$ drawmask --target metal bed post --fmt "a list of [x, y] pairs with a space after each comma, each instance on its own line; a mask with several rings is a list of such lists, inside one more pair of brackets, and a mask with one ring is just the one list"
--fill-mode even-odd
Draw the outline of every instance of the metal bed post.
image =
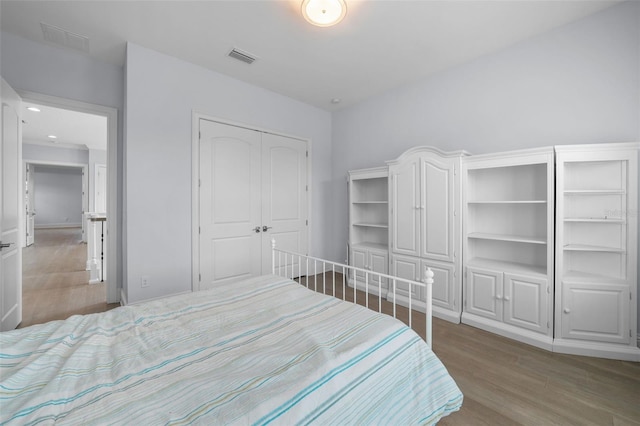
[[276, 242], [274, 238], [271, 239], [272, 259], [272, 272], [275, 276], [276, 273], [275, 260], [275, 254]]
[[426, 285], [426, 299], [425, 313], [426, 321], [425, 340], [427, 344], [431, 349], [432, 345], [432, 289], [434, 281], [434, 272], [430, 268], [425, 266], [425, 272], [424, 274], [425, 278], [424, 282]]

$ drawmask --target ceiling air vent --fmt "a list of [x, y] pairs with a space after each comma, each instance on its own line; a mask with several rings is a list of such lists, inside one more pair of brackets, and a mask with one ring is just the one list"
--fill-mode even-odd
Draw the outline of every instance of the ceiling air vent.
[[87, 53], [89, 53], [89, 39], [88, 37], [73, 33], [58, 27], [41, 22], [41, 27], [43, 34], [45, 40], [50, 42]]
[[236, 48], [233, 48], [228, 54], [229, 57], [233, 58], [248, 64], [252, 64], [257, 58], [256, 56], [240, 50]]

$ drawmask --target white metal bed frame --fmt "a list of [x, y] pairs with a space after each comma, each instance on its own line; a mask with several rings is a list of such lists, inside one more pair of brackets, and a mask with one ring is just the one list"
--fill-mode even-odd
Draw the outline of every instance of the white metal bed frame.
[[[304, 283], [299, 279], [300, 283], [309, 288], [309, 277], [313, 277], [313, 290], [318, 292], [318, 285], [320, 280], [322, 293], [336, 297], [336, 274], [341, 274], [342, 300], [350, 302], [346, 299], [347, 291], [347, 276], [354, 281], [348, 286], [353, 288], [353, 303], [357, 303], [357, 291], [363, 291], [365, 295], [365, 307], [370, 309], [369, 304], [369, 287], [370, 277], [378, 277], [378, 312], [382, 314], [382, 279], [388, 280], [390, 293], [384, 300], [393, 303], [393, 317], [397, 318], [397, 303], [396, 292], [398, 283], [405, 283], [408, 287], [408, 304], [401, 304], [408, 309], [408, 326], [412, 328], [412, 319], [415, 312], [412, 308], [412, 288], [423, 288], [425, 296], [425, 311], [425, 340], [428, 346], [432, 348], [432, 292], [434, 272], [426, 266], [423, 276], [425, 277], [424, 282], [420, 282], [389, 275], [313, 257], [276, 248], [276, 243], [273, 239], [271, 243], [272, 251], [272, 274], [292, 279], [306, 277]], [[364, 290], [357, 290], [358, 278], [356, 272], [364, 274]], [[327, 293], [327, 275], [331, 276], [331, 284], [333, 288]], [[322, 274], [321, 280], [317, 279], [318, 274]], [[308, 273], [313, 270], [313, 274]]]

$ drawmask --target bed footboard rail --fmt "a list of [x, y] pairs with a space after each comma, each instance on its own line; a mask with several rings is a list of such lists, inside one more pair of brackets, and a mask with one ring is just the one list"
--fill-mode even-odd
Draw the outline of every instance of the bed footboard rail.
[[336, 297], [342, 300], [356, 303], [401, 320], [420, 334], [420, 326], [414, 327], [416, 321], [414, 317], [425, 315], [424, 326], [424, 338], [428, 346], [432, 348], [432, 291], [434, 274], [430, 268], [425, 267], [423, 282], [403, 278], [326, 260], [277, 248], [275, 240], [272, 240], [272, 274], [296, 280], [312, 290]]

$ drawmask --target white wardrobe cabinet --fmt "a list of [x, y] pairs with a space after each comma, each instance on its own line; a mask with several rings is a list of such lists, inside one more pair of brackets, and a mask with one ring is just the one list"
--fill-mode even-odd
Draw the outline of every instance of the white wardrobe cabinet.
[[546, 349], [551, 349], [553, 340], [553, 293], [554, 171], [553, 148], [545, 148], [468, 157], [463, 160], [464, 252], [465, 277], [463, 286], [464, 300], [462, 322]]
[[[348, 179], [349, 203], [349, 263], [359, 268], [376, 272], [387, 274], [389, 269], [388, 244], [389, 227], [388, 222], [388, 172], [386, 167], [350, 171]], [[382, 296], [386, 297], [388, 285], [385, 279], [380, 282], [369, 276], [368, 291], [376, 295], [382, 292]], [[359, 272], [349, 278], [349, 285], [353, 287], [354, 283], [358, 289], [365, 290], [367, 279], [364, 272]]]
[[569, 353], [640, 361], [640, 351], [637, 347], [637, 258], [638, 208], [637, 167], [638, 143], [556, 146], [556, 245], [555, 280], [556, 286], [554, 351]]
[[[419, 279], [422, 264], [434, 269], [435, 279], [433, 290], [434, 298], [433, 309], [434, 315], [456, 323], [460, 321], [461, 279], [461, 228], [462, 224], [461, 205], [460, 170], [461, 158], [467, 154], [461, 151], [446, 153], [430, 147], [416, 147], [402, 154], [398, 159], [388, 162], [389, 170], [389, 195], [390, 207], [389, 211], [391, 267], [393, 273], [406, 278]], [[403, 290], [398, 288], [400, 296]]]

